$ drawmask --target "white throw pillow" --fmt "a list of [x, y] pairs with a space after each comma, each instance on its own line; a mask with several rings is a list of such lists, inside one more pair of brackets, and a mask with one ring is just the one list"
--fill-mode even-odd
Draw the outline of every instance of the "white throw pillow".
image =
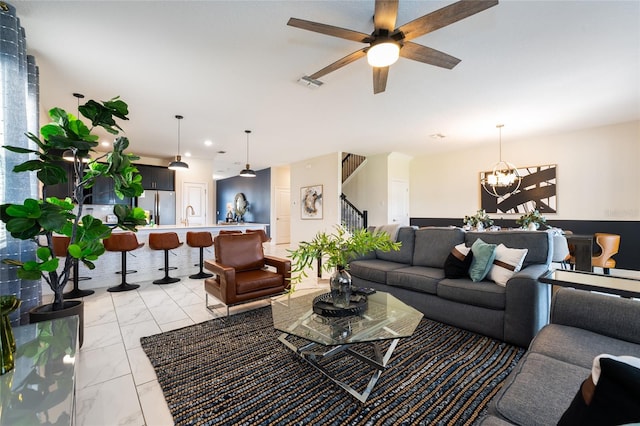
[[528, 249], [515, 249], [506, 247], [505, 245], [501, 243], [496, 247], [496, 255], [488, 275], [488, 278], [497, 284], [502, 286], [506, 286], [507, 281], [517, 272], [521, 269], [525, 257], [528, 252]]

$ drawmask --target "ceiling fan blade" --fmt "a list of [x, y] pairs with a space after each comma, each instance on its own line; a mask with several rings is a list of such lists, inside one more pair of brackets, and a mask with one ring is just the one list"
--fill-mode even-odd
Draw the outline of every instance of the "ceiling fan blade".
[[372, 37], [368, 34], [362, 33], [355, 31], [320, 23], [294, 18], [290, 18], [287, 25], [319, 33], [353, 41], [365, 43], [369, 43]]
[[374, 16], [374, 22], [375, 30], [387, 30], [390, 34], [395, 28], [396, 21], [398, 10], [398, 0], [376, 0]]
[[338, 69], [351, 63], [367, 55], [366, 54], [367, 47], [354, 52], [344, 57], [322, 69], [313, 74], [309, 76], [312, 79], [318, 79], [323, 76]]
[[404, 34], [404, 40], [410, 40], [420, 36], [444, 27], [463, 19], [485, 10], [498, 4], [498, 0], [462, 0], [457, 2], [416, 19], [398, 28], [398, 31]]
[[374, 94], [377, 94], [386, 91], [386, 86], [389, 70], [389, 66], [385, 67], [373, 67], [373, 84]]
[[409, 59], [444, 68], [451, 69], [457, 65], [461, 60], [438, 50], [411, 42], [405, 42], [403, 46], [400, 50], [400, 56]]

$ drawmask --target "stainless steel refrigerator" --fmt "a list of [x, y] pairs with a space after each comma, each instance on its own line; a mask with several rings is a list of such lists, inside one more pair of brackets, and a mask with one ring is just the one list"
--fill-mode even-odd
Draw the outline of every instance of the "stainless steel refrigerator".
[[176, 195], [174, 191], [145, 190], [143, 194], [137, 198], [137, 206], [149, 212], [149, 220], [158, 225], [176, 225], [176, 219], [175, 215], [176, 207]]

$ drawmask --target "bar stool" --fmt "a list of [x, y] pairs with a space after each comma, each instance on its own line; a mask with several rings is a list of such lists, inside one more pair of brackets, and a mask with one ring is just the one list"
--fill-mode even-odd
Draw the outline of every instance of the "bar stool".
[[149, 233], [149, 247], [154, 250], [164, 250], [164, 267], [165, 275], [162, 279], [154, 280], [152, 284], [168, 284], [180, 281], [180, 278], [175, 278], [169, 277], [169, 263], [168, 254], [169, 250], [175, 249], [181, 246], [183, 243], [179, 241], [177, 233], [173, 232], [168, 232], [164, 233]]
[[144, 246], [144, 243], [139, 243], [134, 233], [132, 232], [124, 232], [120, 233], [114, 233], [108, 238], [102, 241], [106, 251], [121, 252], [121, 264], [122, 270], [120, 271], [122, 278], [120, 285], [108, 288], [107, 291], [112, 292], [119, 292], [133, 290], [139, 288], [140, 286], [136, 284], [130, 284], [126, 282], [127, 269], [126, 262], [126, 258], [127, 252], [135, 250]]
[[214, 275], [203, 271], [203, 252], [205, 247], [209, 247], [213, 245], [213, 241], [211, 233], [206, 231], [198, 232], [192, 232], [190, 231], [186, 233], [187, 244], [191, 247], [199, 248], [199, 264], [195, 265], [200, 267], [199, 273], [188, 276], [192, 279], [200, 279], [209, 278]]
[[257, 233], [261, 236], [261, 240], [263, 243], [271, 241], [271, 238], [267, 236], [265, 230], [261, 229], [248, 229], [244, 232], [249, 233]]
[[[69, 292], [63, 294], [63, 299], [73, 299], [88, 296], [96, 292], [93, 290], [81, 290], [78, 286], [80, 278], [79, 275], [79, 268], [78, 259], [72, 259], [73, 265], [73, 269], [72, 271], [73, 275], [69, 280], [73, 282], [73, 289]], [[57, 257], [66, 257], [67, 255], [68, 247], [70, 243], [70, 238], [66, 236], [53, 236], [53, 254]]]

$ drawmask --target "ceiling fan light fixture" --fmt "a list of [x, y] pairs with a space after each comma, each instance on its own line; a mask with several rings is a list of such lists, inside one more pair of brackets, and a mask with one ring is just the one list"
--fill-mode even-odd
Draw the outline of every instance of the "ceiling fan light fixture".
[[178, 152], [176, 156], [174, 161], [170, 162], [167, 169], [180, 171], [183, 170], [188, 170], [189, 168], [188, 164], [182, 161], [181, 162], [180, 147], [180, 122], [184, 117], [181, 115], [175, 115], [175, 117], [178, 121], [178, 134], [177, 138]]
[[367, 52], [367, 60], [369, 64], [374, 67], [385, 67], [393, 64], [398, 60], [399, 56], [400, 47], [398, 43], [391, 41], [386, 41], [377, 43], [371, 46]]

